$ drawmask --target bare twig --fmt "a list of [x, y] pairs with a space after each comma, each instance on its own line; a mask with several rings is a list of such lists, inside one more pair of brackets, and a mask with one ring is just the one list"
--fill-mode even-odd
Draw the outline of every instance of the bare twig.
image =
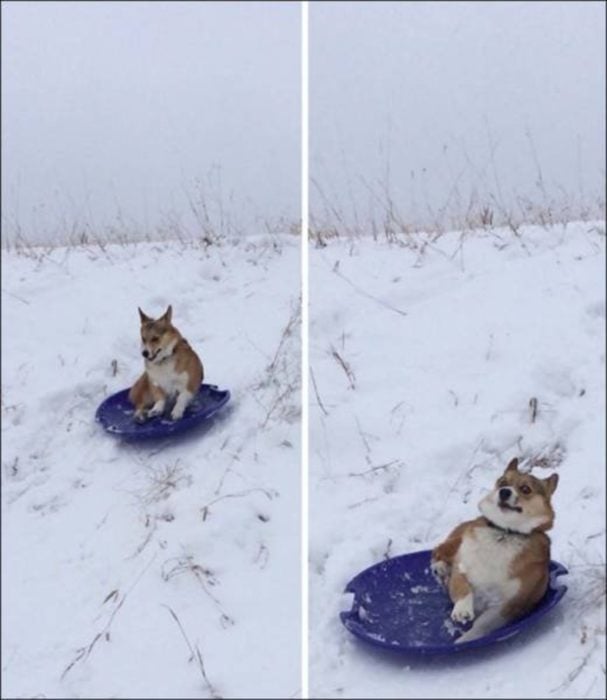
[[349, 505], [346, 507], [350, 510], [357, 508], [368, 503], [373, 502], [379, 500], [379, 497], [367, 497], [367, 498]]
[[337, 270], [335, 270], [334, 273], [352, 287], [356, 292], [377, 303], [385, 308], [402, 316], [407, 316], [406, 312], [393, 306], [387, 302], [369, 293], [355, 284], [347, 277]]
[[205, 520], [208, 514], [209, 508], [213, 505], [225, 499], [238, 498], [246, 497], [252, 493], [259, 492], [266, 496], [270, 500], [271, 500], [279, 495], [277, 491], [265, 489], [265, 488], [258, 487], [256, 488], [252, 488], [244, 491], [233, 493], [223, 495], [205, 504], [201, 509], [203, 513], [203, 520]]
[[150, 486], [144, 495], [141, 500], [146, 504], [157, 502], [167, 499], [171, 492], [178, 489], [181, 484], [187, 486], [192, 482], [192, 477], [184, 471], [178, 458], [174, 463], [153, 469], [148, 473], [150, 482]]
[[167, 609], [177, 624], [182, 635], [190, 652], [190, 657], [187, 661], [192, 661], [195, 655], [194, 650], [184, 629], [182, 624], [177, 615], [170, 606], [164, 604], [160, 604]]
[[548, 445], [535, 453], [528, 454], [523, 454], [519, 464], [522, 471], [530, 471], [535, 468], [548, 469], [553, 469], [558, 468], [565, 458], [566, 454], [566, 448], [558, 442], [552, 445]]
[[[106, 623], [101, 630], [95, 635], [90, 643], [86, 646], [81, 647], [77, 650], [75, 658], [69, 663], [60, 676], [61, 681], [73, 667], [80, 661], [88, 658], [100, 638], [105, 638], [108, 642], [110, 638], [109, 633], [112, 624], [118, 612], [123, 606], [128, 596], [133, 590], [151, 566], [157, 557], [156, 553], [142, 570], [128, 590], [117, 603], [116, 607], [112, 611]], [[118, 591], [114, 589], [106, 598], [103, 603], [104, 604], [111, 599], [118, 601]]]
[[[272, 360], [265, 370], [263, 378], [254, 385], [253, 396], [266, 411], [261, 427], [265, 429], [271, 418], [276, 417], [289, 421], [299, 415], [300, 408], [299, 403], [292, 398], [299, 389], [301, 380], [299, 369], [299, 365], [296, 361], [292, 343], [286, 342], [294, 336], [294, 329], [298, 327], [301, 313], [300, 304], [297, 304], [293, 310], [281, 335], [279, 343]], [[261, 390], [268, 390], [272, 391], [269, 409], [257, 396]]]
[[532, 397], [529, 401], [530, 419], [532, 425], [535, 421], [537, 416], [538, 410], [538, 401], [536, 397]]
[[7, 290], [3, 288], [1, 291], [4, 293], [9, 295], [18, 300], [22, 303], [26, 305], [30, 305], [30, 302], [16, 294]]
[[275, 370], [281, 353], [288, 338], [292, 335], [293, 331], [300, 321], [300, 304], [298, 304], [289, 319], [281, 335], [281, 337], [273, 358], [268, 368], [268, 372], [271, 373]]
[[259, 563], [260, 567], [262, 570], [266, 568], [269, 558], [269, 551], [266, 545], [262, 543], [259, 548], [258, 552], [254, 560], [255, 563]]
[[210, 682], [207, 676], [203, 660], [201, 653], [197, 644], [196, 649], [196, 654], [202, 676], [207, 685], [211, 697], [218, 700], [223, 697], [216, 691], [214, 687]]
[[[185, 573], [191, 573], [200, 585], [205, 593], [211, 600], [219, 611], [222, 626], [227, 627], [235, 624], [234, 620], [226, 611], [217, 597], [212, 594], [208, 588], [207, 583], [212, 586], [216, 585], [217, 581], [212, 572], [195, 563], [192, 556], [186, 556], [182, 557], [176, 557], [169, 559], [163, 563], [161, 574], [163, 580], [168, 581], [175, 576]], [[175, 562], [173, 566], [167, 570], [166, 566], [171, 562]]]
[[373, 466], [366, 470], [359, 472], [350, 472], [345, 476], [352, 477], [364, 477], [370, 474], [374, 474], [378, 472], [385, 471], [396, 465], [396, 468], [400, 469], [404, 466], [404, 462], [400, 460], [393, 460], [389, 462], [384, 464]]
[[260, 427], [265, 428], [269, 421], [272, 416], [279, 407], [284, 403], [285, 399], [292, 395], [296, 388], [293, 384], [288, 384], [285, 389], [281, 392], [277, 394], [272, 404], [268, 410], [264, 419]]
[[357, 472], [349, 472], [344, 474], [340, 474], [324, 477], [320, 481], [330, 481], [338, 479], [351, 478], [361, 478], [381, 472], [387, 471], [391, 468], [399, 469], [406, 465], [402, 460], [396, 459], [384, 464], [372, 466], [368, 469]]
[[595, 639], [594, 643], [586, 654], [582, 658], [579, 664], [568, 674], [566, 678], [561, 684], [550, 691], [552, 693], [569, 687], [580, 674], [587, 665], [591, 656], [596, 648], [597, 644]]
[[351, 367], [348, 362], [347, 363], [332, 345], [331, 348], [331, 354], [333, 358], [337, 361], [344, 371], [348, 380], [351, 389], [356, 389], [355, 379], [355, 375]]
[[201, 652], [197, 644], [193, 647], [178, 616], [171, 607], [165, 604], [162, 604], [169, 612], [175, 621], [188, 648], [190, 655], [188, 662], [190, 662], [195, 659], [197, 660], [202, 679], [211, 698], [218, 700], [222, 698], [214, 686], [210, 681], [206, 672]]
[[311, 366], [310, 369], [310, 375], [316, 398], [319, 406], [323, 413], [327, 416], [329, 415], [328, 411], [326, 410], [320, 397], [317, 385], [313, 371]]
[[366, 454], [365, 456], [368, 463], [370, 464], [370, 460], [371, 448], [366, 436], [361, 427], [358, 417], [355, 417], [356, 422], [358, 431], [366, 450]]

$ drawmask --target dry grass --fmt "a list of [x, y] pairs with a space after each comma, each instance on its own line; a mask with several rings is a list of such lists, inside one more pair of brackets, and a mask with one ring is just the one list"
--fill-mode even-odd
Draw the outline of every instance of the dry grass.
[[[11, 215], [5, 210], [2, 216], [2, 249], [42, 261], [56, 248], [78, 248], [88, 250], [93, 257], [105, 256], [111, 259], [111, 246], [122, 246], [135, 244], [176, 242], [186, 249], [208, 250], [220, 248], [233, 240], [245, 238], [247, 233], [264, 233], [274, 237], [278, 234], [297, 236], [301, 235], [301, 222], [280, 216], [258, 217], [245, 225], [237, 219], [237, 214], [242, 208], [232, 192], [226, 194], [220, 166], [213, 166], [205, 177], [196, 178], [187, 186], [182, 186], [181, 191], [183, 198], [182, 207], [176, 210], [159, 212], [158, 223], [152, 226], [145, 226], [125, 215], [119, 206], [111, 220], [103, 224], [96, 223], [89, 214], [73, 213], [71, 218], [66, 214], [53, 223], [48, 222], [45, 229], [39, 231], [25, 230], [17, 215]], [[55, 241], [47, 244], [41, 241]]]
[[[394, 185], [390, 164], [390, 153], [385, 154], [385, 163], [382, 174], [372, 183], [363, 176], [356, 177], [359, 187], [356, 198], [350, 191], [348, 204], [344, 204], [344, 197], [337, 193], [328, 193], [329, 182], [321, 182], [315, 177], [311, 177], [312, 208], [310, 214], [309, 239], [318, 247], [324, 247], [334, 238], [354, 238], [371, 235], [374, 239], [418, 250], [447, 231], [474, 232], [503, 227], [520, 238], [520, 228], [528, 224], [545, 227], [577, 221], [605, 220], [604, 186], [598, 195], [589, 196], [580, 185], [578, 192], [568, 191], [557, 184], [549, 191], [533, 136], [530, 132], [526, 132], [528, 155], [535, 171], [534, 186], [524, 194], [505, 191], [495, 157], [497, 146], [487, 126], [488, 146], [485, 161], [480, 167], [474, 163], [464, 148], [463, 155], [466, 165], [454, 173], [445, 152], [445, 160], [436, 173], [424, 168], [421, 173], [410, 172], [410, 183], [400, 181]], [[444, 179], [445, 173], [453, 173], [443, 202], [437, 206], [430, 205], [426, 188], [428, 178]], [[421, 205], [415, 192], [421, 187], [426, 202]], [[365, 194], [368, 214], [360, 215], [365, 203]]]
[[566, 456], [566, 447], [557, 441], [556, 443], [550, 444], [538, 449], [523, 451], [519, 461], [519, 468], [523, 471], [530, 471], [536, 468], [556, 470], [564, 460]]
[[351, 366], [340, 354], [335, 348], [334, 346], [331, 346], [330, 351], [331, 356], [336, 360], [337, 364], [341, 367], [347, 378], [350, 388], [354, 390], [356, 387], [356, 378]]
[[146, 472], [146, 477], [148, 481], [147, 486], [144, 492], [140, 497], [143, 503], [147, 505], [167, 499], [171, 493], [177, 490], [181, 487], [186, 487], [190, 486], [192, 482], [192, 476], [186, 472], [178, 459], [173, 463], [157, 467], [151, 466]]
[[212, 602], [220, 614], [220, 623], [225, 628], [234, 625], [235, 621], [225, 610], [222, 605], [220, 600], [210, 591], [210, 588], [216, 586], [219, 582], [213, 572], [209, 569], [197, 563], [192, 555], [184, 555], [180, 557], [173, 557], [165, 561], [161, 568], [161, 577], [166, 583], [177, 576], [186, 575], [192, 577], [200, 586], [205, 594]]
[[260, 424], [260, 428], [266, 428], [271, 421], [284, 421], [290, 423], [298, 420], [301, 413], [301, 408], [299, 399], [301, 386], [300, 365], [300, 342], [301, 304], [299, 299], [293, 308], [281, 335], [278, 345], [272, 359], [266, 368], [262, 378], [254, 383], [252, 396], [256, 399], [262, 408], [264, 416]]
[[79, 663], [87, 660], [99, 641], [103, 640], [108, 644], [111, 640], [111, 627], [118, 613], [122, 608], [127, 598], [133, 591], [139, 582], [147, 572], [156, 559], [156, 555], [154, 555], [136, 578], [127, 591], [121, 595], [118, 589], [112, 590], [104, 599], [101, 605], [112, 605], [111, 610], [102, 628], [96, 633], [88, 644], [77, 649], [74, 657], [71, 661], [65, 668], [60, 676], [61, 680]]
[[196, 660], [204, 686], [210, 697], [218, 700], [222, 698], [215, 687], [211, 682], [207, 674], [202, 655], [199, 648], [198, 644], [192, 645], [179, 618], [173, 609], [169, 605], [164, 605], [177, 625], [190, 653], [189, 663]]

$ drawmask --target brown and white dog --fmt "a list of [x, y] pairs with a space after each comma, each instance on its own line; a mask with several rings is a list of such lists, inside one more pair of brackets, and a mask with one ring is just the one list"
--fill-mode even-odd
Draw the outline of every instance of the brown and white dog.
[[432, 553], [432, 572], [445, 584], [454, 606], [450, 617], [456, 622], [474, 621], [473, 626], [455, 641], [459, 643], [478, 638], [526, 614], [542, 599], [549, 581], [550, 539], [544, 532], [552, 527], [554, 519], [551, 497], [557, 487], [558, 475], [554, 474], [544, 480], [518, 471], [518, 459], [511, 461], [491, 492], [479, 502], [482, 517], [460, 524]]
[[172, 308], [170, 305], [164, 315], [155, 320], [149, 317], [140, 309], [142, 352], [145, 363], [145, 371], [129, 391], [129, 398], [135, 407], [135, 419], [140, 422], [152, 417], [163, 414], [169, 401], [176, 399], [170, 415], [172, 420], [180, 419], [189, 403], [196, 394], [203, 379], [203, 367], [199, 358], [187, 341], [172, 324]]

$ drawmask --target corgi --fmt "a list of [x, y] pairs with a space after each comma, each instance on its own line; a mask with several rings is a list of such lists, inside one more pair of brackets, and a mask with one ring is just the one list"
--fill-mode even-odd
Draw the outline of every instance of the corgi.
[[129, 398], [135, 409], [134, 419], [141, 422], [164, 413], [168, 402], [175, 399], [170, 415], [172, 420], [179, 420], [199, 388], [204, 376], [203, 366], [199, 358], [187, 341], [172, 324], [172, 307], [169, 305], [164, 315], [155, 320], [149, 317], [139, 308], [141, 327], [142, 356], [144, 357], [145, 371], [130, 389]]
[[550, 540], [546, 533], [553, 525], [555, 515], [551, 503], [551, 498], [558, 484], [558, 473], [542, 480], [518, 471], [518, 458], [511, 461], [491, 492], [479, 502], [479, 509], [483, 516], [459, 525], [431, 553], [431, 572], [445, 586], [454, 605], [451, 614], [451, 619], [457, 623], [474, 621], [472, 627], [454, 641], [460, 643], [476, 639], [528, 613], [543, 597], [549, 583]]

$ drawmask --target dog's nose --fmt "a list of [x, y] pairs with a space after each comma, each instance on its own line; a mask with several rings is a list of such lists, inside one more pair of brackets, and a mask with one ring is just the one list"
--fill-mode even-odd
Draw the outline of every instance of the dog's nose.
[[143, 350], [142, 353], [142, 354], [144, 358], [148, 358], [149, 354], [147, 350]]
[[507, 501], [509, 498], [512, 492], [510, 488], [500, 488], [499, 491], [499, 500], [502, 501]]

